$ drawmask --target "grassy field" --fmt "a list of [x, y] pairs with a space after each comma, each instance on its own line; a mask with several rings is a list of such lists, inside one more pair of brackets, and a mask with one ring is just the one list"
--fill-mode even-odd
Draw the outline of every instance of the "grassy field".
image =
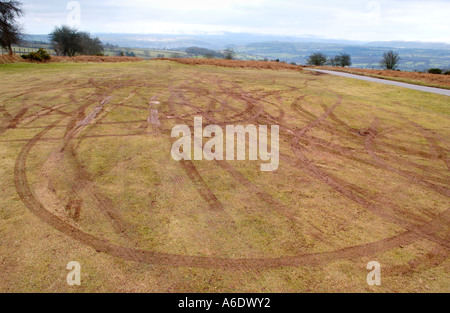
[[[304, 71], [233, 68], [187, 65], [169, 61], [147, 61], [138, 63], [88, 64], [55, 63], [45, 64], [9, 64], [0, 66], [0, 191], [0, 292], [34, 291], [57, 292], [450, 292], [449, 232], [450, 160], [450, 101], [448, 97]], [[276, 172], [262, 173], [259, 161], [173, 161], [170, 155], [172, 127], [178, 124], [193, 125], [194, 116], [202, 116], [205, 124], [232, 125], [280, 125], [280, 167]], [[82, 265], [82, 286], [68, 287], [66, 265], [73, 260]], [[367, 263], [378, 261], [382, 267], [382, 286], [367, 285]], [[159, 123], [150, 118], [157, 111]]]

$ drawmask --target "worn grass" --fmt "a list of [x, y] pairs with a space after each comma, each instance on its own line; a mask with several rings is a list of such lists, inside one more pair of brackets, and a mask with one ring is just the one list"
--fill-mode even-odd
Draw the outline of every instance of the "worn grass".
[[[53, 292], [449, 292], [448, 220], [445, 214], [448, 208], [450, 133], [450, 101], [448, 97], [354, 80], [288, 69], [232, 68], [203, 65], [193, 66], [167, 61], [133, 63], [83, 64], [62, 63], [40, 64], [12, 64], [0, 66], [0, 191], [0, 292]], [[281, 125], [280, 151], [283, 155], [278, 172], [266, 173], [259, 172], [260, 162], [228, 162], [229, 167], [215, 162], [197, 161], [185, 167], [170, 157], [172, 127], [177, 124], [193, 125], [193, 116], [203, 116], [204, 123]], [[131, 261], [99, 251], [69, 235], [58, 231], [32, 213], [17, 192], [15, 170], [19, 154], [27, 143], [52, 122], [56, 125], [38, 141], [28, 155], [26, 166], [28, 182], [33, 195], [47, 210], [69, 225], [119, 246], [173, 255], [207, 257], [217, 261], [209, 267], [194, 267]], [[320, 255], [319, 259], [296, 265], [267, 267], [250, 264], [239, 268], [226, 268], [226, 260], [289, 258], [313, 253]], [[419, 230], [412, 239], [384, 249], [385, 240], [434, 221], [444, 214], [444, 225], [432, 231], [429, 237]], [[76, 260], [82, 264], [82, 287], [69, 287], [66, 283], [66, 264]], [[382, 287], [368, 287], [366, 264], [376, 260], [382, 264]], [[78, 130], [72, 138], [69, 132], [100, 105], [104, 107], [92, 123]], [[380, 241], [380, 250], [361, 248], [356, 255], [346, 256], [343, 250]], [[150, 109], [158, 109], [161, 128], [149, 124]], [[320, 123], [315, 122], [340, 99], [341, 103]], [[295, 143], [295, 134], [309, 125], [314, 125]], [[216, 202], [207, 201], [203, 195], [208, 192], [216, 196]], [[364, 199], [373, 206], [359, 204], [354, 197]], [[328, 257], [326, 253], [338, 251], [336, 257]], [[374, 160], [370, 147], [381, 160]], [[149, 108], [150, 100], [161, 102]], [[295, 153], [297, 146], [303, 157]]]

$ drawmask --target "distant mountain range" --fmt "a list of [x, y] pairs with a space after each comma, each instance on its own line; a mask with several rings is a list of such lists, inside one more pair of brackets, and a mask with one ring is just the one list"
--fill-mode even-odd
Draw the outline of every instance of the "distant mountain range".
[[389, 41], [383, 42], [377, 41], [379, 42], [370, 42], [364, 45], [366, 46], [377, 47], [389, 47], [393, 48], [418, 49], [422, 49], [445, 50], [450, 50], [450, 44], [435, 42], [417, 42], [395, 41]]
[[[311, 43], [320, 43], [344, 45], [351, 45], [375, 47], [385, 47], [398, 48], [421, 49], [450, 50], [450, 44], [437, 42], [421, 42], [399, 41], [380, 41], [372, 42], [354, 41], [342, 39], [330, 39], [313, 36], [300, 37], [269, 35], [242, 33], [224, 33], [213, 35], [185, 35], [155, 34], [133, 34], [95, 33], [103, 42], [107, 42], [121, 46], [127, 46], [133, 48], [176, 49], [182, 47], [196, 46], [200, 45], [205, 48], [218, 50], [234, 46], [240, 46], [253, 43], [264, 42]], [[27, 40], [48, 41], [48, 35], [27, 35]]]
[[[329, 39], [312, 36], [297, 37], [238, 33], [222, 33], [214, 35], [182, 35], [154, 34], [113, 34], [99, 33], [93, 35], [98, 36], [102, 42], [117, 45], [122, 47], [156, 49], [183, 50], [193, 46], [216, 50], [222, 50], [226, 48], [232, 48], [236, 50], [241, 58], [252, 59], [278, 59], [282, 61], [304, 64], [311, 53], [322, 52], [330, 56], [342, 53], [348, 53], [352, 55], [353, 67], [370, 68], [378, 68], [381, 57], [384, 52], [391, 49], [397, 50], [403, 58], [399, 69], [412, 71], [417, 70], [423, 71], [431, 67], [437, 67], [450, 70], [450, 44], [445, 43], [393, 41], [364, 42], [339, 39]], [[36, 41], [48, 41], [48, 35], [28, 35], [26, 39]]]

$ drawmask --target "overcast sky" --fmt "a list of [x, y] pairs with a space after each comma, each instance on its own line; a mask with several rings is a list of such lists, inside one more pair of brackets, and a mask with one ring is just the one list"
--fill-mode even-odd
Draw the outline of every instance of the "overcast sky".
[[[328, 38], [370, 41], [391, 40], [440, 41], [450, 43], [450, 0], [385, 0], [377, 1], [355, 0], [156, 0], [81, 0], [76, 2], [56, 0], [22, 0], [26, 14], [23, 20], [26, 34], [45, 34], [50, 32], [55, 26], [70, 23], [77, 25], [79, 29], [96, 33], [174, 33], [179, 34], [233, 32], [245, 32], [282, 35], [313, 35]], [[78, 15], [78, 4], [81, 9]]]

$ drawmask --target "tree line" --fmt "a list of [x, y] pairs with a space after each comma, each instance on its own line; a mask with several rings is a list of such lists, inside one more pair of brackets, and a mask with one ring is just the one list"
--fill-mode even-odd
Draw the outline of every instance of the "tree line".
[[334, 66], [343, 67], [350, 66], [352, 65], [351, 56], [348, 54], [341, 54], [337, 56], [330, 58], [328, 58], [328, 56], [324, 54], [319, 52], [320, 53], [315, 53], [309, 56], [307, 60], [308, 65], [321, 66], [327, 65]]
[[[318, 53], [311, 54], [307, 60], [308, 65], [321, 66], [328, 65], [336, 67], [344, 67], [352, 65], [351, 56], [348, 54], [341, 54], [332, 58], [328, 58], [325, 54], [318, 52]], [[390, 70], [395, 70], [398, 66], [401, 59], [398, 52], [391, 51], [385, 52], [379, 64], [384, 68]]]
[[186, 48], [185, 52], [192, 55], [197, 56], [202, 56], [206, 58], [222, 58], [225, 56], [221, 52], [204, 48], [198, 47], [188, 47], [190, 48]]

